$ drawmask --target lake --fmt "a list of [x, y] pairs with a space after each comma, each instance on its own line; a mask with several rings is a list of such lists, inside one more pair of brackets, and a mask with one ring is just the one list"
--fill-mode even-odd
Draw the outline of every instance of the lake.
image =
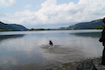
[[[67, 30], [63, 31], [29, 31], [5, 32], [0, 32], [0, 70], [27, 70], [32, 69], [30, 70], [35, 70], [35, 68], [40, 68], [41, 66], [52, 65], [58, 65], [62, 63], [78, 61], [82, 59], [91, 58], [100, 57], [102, 54], [103, 47], [101, 43], [98, 41], [101, 35], [101, 31], [103, 30]], [[49, 46], [49, 40], [51, 40], [53, 42], [54, 46]]]

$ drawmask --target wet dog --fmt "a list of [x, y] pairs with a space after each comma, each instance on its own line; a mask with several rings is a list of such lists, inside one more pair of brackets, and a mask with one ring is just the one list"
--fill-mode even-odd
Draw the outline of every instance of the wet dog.
[[51, 46], [53, 46], [53, 43], [50, 39], [49, 44]]

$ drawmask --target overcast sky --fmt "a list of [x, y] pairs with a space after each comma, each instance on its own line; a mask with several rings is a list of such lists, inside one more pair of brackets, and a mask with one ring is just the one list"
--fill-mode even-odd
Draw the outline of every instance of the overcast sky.
[[14, 23], [23, 25], [28, 28], [55, 28], [72, 25], [76, 23], [83, 22], [91, 21], [96, 19], [100, 19], [104, 17], [105, 17], [105, 0], [0, 0], [0, 21], [4, 22], [5, 23]]

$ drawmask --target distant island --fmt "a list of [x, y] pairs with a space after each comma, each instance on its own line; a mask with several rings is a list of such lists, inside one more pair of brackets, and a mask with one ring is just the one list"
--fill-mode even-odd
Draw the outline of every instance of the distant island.
[[31, 31], [40, 31], [51, 30], [59, 30], [57, 29], [50, 29], [38, 28], [32, 28], [28, 30]]
[[102, 19], [97, 19], [99, 20], [95, 20], [88, 22], [84, 22], [78, 23], [74, 25], [71, 25], [67, 27], [61, 27], [56, 29], [52, 29], [48, 28], [50, 29], [39, 28], [35, 29], [35, 28], [28, 29], [22, 25], [16, 24], [7, 24], [0, 21], [0, 31], [39, 31], [52, 30], [75, 30], [88, 29], [103, 29], [104, 25], [103, 27]]

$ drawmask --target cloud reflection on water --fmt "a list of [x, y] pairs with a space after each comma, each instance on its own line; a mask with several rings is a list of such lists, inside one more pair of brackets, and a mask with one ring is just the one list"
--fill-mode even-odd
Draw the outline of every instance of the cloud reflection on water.
[[[13, 64], [12, 66], [17, 64], [18, 65], [24, 64], [22, 65], [30, 64], [34, 63], [35, 64], [39, 63], [39, 65], [48, 64], [56, 62], [60, 62], [62, 63], [72, 61], [74, 61], [85, 58], [96, 57], [101, 56], [101, 53], [103, 48], [101, 44], [101, 43], [98, 42], [98, 40], [100, 36], [100, 32], [89, 31], [87, 32], [79, 31], [75, 32], [71, 31], [51, 31], [53, 32], [48, 31], [42, 32], [38, 31], [40, 32], [31, 32], [24, 35], [8, 35], [0, 36], [0, 61], [2, 61], [0, 67], [1, 66], [4, 64], [7, 65], [5, 64], [9, 65], [8, 62], [12, 63]], [[52, 40], [54, 44], [54, 47], [50, 48], [49, 47], [48, 42], [49, 44], [49, 40]], [[3, 59], [1, 58], [6, 58], [2, 62]], [[6, 64], [4, 61], [7, 60]], [[7, 56], [8, 54], [8, 58]], [[12, 58], [9, 58], [10, 57]], [[9, 59], [6, 59], [7, 58]]]

